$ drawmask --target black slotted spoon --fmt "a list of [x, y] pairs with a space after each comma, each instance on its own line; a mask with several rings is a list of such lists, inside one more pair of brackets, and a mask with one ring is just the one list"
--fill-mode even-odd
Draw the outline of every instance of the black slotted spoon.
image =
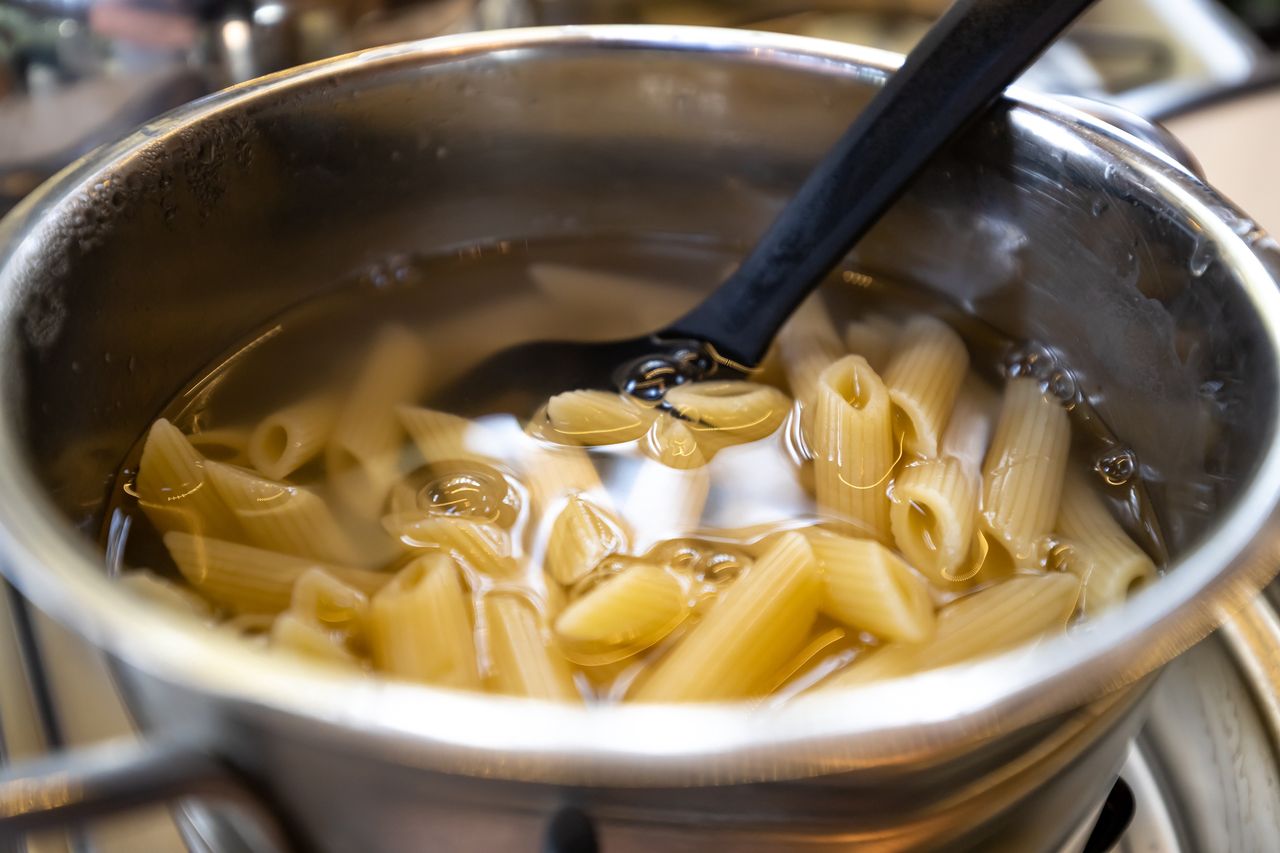
[[710, 377], [741, 377], [760, 362], [781, 325], [874, 224], [939, 150], [988, 108], [1004, 90], [1093, 0], [957, 0], [908, 56], [899, 69], [819, 163], [734, 273], [695, 308], [664, 329], [633, 339], [608, 342], [535, 341], [499, 351], [449, 385], [433, 402], [463, 412], [477, 401], [498, 398], [530, 411], [554, 393], [581, 388], [616, 389], [655, 400], [671, 385]]

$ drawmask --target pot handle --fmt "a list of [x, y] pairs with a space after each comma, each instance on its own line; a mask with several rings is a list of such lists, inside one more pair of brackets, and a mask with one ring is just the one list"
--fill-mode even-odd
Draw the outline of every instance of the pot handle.
[[1202, 168], [1194, 156], [1177, 137], [1160, 123], [1111, 104], [1083, 97], [1070, 95], [1058, 95], [1057, 99], [1086, 114], [1118, 129], [1151, 146], [1198, 179], [1203, 180], [1205, 176]]
[[0, 770], [0, 837], [78, 824], [138, 807], [191, 797], [212, 800], [234, 808], [260, 837], [255, 839], [282, 853], [295, 849], [283, 827], [255, 792], [232, 768], [202, 749], [180, 739], [160, 737], [154, 739], [109, 741], [103, 744], [57, 753], [43, 758], [7, 766]]

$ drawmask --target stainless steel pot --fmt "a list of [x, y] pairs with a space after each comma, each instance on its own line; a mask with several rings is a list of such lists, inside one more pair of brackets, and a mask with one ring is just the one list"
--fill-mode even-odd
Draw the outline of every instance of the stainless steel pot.
[[[1019, 95], [957, 142], [859, 249], [857, 263], [942, 293], [1013, 335], [1042, 340], [1071, 364], [1090, 399], [1145, 464], [1176, 557], [1167, 576], [1119, 611], [1033, 651], [765, 711], [739, 706], [570, 708], [349, 677], [275, 660], [230, 638], [209, 635], [123, 596], [105, 577], [90, 531], [112, 470], [155, 412], [196, 370], [247, 329], [353, 269], [394, 253], [516, 238], [677, 232], [745, 244], [895, 64], [894, 56], [833, 43], [712, 29], [603, 27], [477, 34], [369, 51], [248, 83], [178, 111], [78, 163], [23, 203], [0, 227], [0, 556], [5, 574], [33, 601], [108, 651], [150, 741], [60, 763], [50, 775], [9, 770], [0, 797], [11, 830], [164, 796], [251, 791], [270, 805], [291, 843], [320, 850], [535, 849], [591, 818], [606, 850], [699, 849], [714, 841], [736, 850], [867, 844], [879, 849], [948, 845], [1031, 850], [1063, 842], [1097, 804], [1138, 722], [1147, 677], [1244, 601], [1276, 570], [1280, 394], [1280, 251], [1262, 231], [1167, 155], [1068, 106]], [[1019, 834], [1010, 816], [1037, 806], [1046, 819], [1035, 840]]]

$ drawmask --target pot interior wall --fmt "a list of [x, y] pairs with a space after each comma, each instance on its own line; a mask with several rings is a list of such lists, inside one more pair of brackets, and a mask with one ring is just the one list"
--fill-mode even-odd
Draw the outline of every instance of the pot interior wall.
[[[512, 239], [613, 234], [682, 234], [747, 247], [819, 154], [869, 98], [882, 73], [797, 56], [760, 60], [742, 53], [647, 49], [609, 50], [584, 44], [554, 54], [530, 48], [422, 64], [410, 58], [384, 58], [337, 76], [320, 71], [259, 92], [194, 124], [162, 120], [146, 131], [151, 137], [111, 171], [89, 176], [80, 191], [43, 211], [44, 223], [11, 257], [0, 278], [23, 302], [6, 337], [5, 394], [30, 446], [31, 463], [64, 514], [95, 532], [113, 470], [156, 413], [206, 363], [268, 317], [391, 255]], [[1276, 379], [1253, 309], [1203, 226], [1176, 213], [1100, 140], [1025, 108], [999, 111], [952, 146], [858, 250], [858, 266], [942, 293], [1015, 337], [1034, 338], [1061, 352], [1100, 411], [1149, 469], [1166, 533], [1176, 547], [1193, 539], [1246, 479], [1271, 431]], [[456, 298], [447, 281], [430, 281], [443, 303]]]

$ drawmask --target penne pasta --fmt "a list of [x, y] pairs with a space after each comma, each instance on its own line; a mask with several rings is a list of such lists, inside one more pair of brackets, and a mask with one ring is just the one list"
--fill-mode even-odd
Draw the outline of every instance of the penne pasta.
[[806, 440], [811, 440], [816, 396], [819, 384], [819, 375], [846, 352], [819, 293], [815, 293], [803, 302], [779, 331], [775, 344], [793, 397], [801, 403], [801, 427]]
[[705, 615], [637, 688], [634, 698], [640, 701], [677, 701], [724, 700], [749, 697], [772, 686], [782, 666], [794, 657], [804, 644], [815, 619], [822, 590], [814, 553], [803, 535], [787, 532], [744, 576], [729, 587]]
[[791, 410], [792, 401], [775, 388], [751, 382], [727, 380], [685, 383], [666, 391], [665, 401], [679, 418], [689, 422], [689, 428], [698, 438], [699, 444], [713, 447], [755, 441], [775, 432]]
[[1070, 430], [1066, 409], [1043, 393], [1038, 382], [1030, 378], [1012, 378], [1007, 384], [1000, 415], [984, 466], [981, 523], [994, 540], [1007, 550], [1015, 565], [1026, 566], [1036, 563], [1040, 541], [1052, 531], [1058, 512], [1070, 441]]
[[426, 349], [414, 335], [398, 327], [388, 327], [379, 334], [373, 344], [354, 387], [340, 408], [325, 451], [325, 459], [329, 481], [337, 498], [352, 512], [366, 518], [375, 518], [381, 514], [387, 494], [398, 476], [403, 430], [394, 410], [398, 405], [412, 402], [424, 390], [426, 381]]
[[206, 466], [212, 486], [235, 515], [250, 544], [268, 550], [317, 560], [365, 567], [367, 562], [336, 520], [327, 502], [308, 489], [269, 480], [245, 469], [210, 461]]
[[295, 403], [271, 413], [256, 425], [249, 438], [247, 456], [252, 467], [271, 479], [281, 480], [289, 476], [320, 455], [329, 439], [338, 411], [336, 401], [329, 395], [319, 395]]
[[901, 434], [905, 451], [923, 457], [934, 457], [961, 386], [968, 372], [969, 357], [963, 341], [948, 325], [930, 316], [916, 316], [906, 323], [899, 335], [896, 348], [884, 373], [884, 382], [895, 411], [895, 427]]
[[434, 552], [415, 559], [373, 597], [369, 614], [369, 642], [375, 667], [384, 672], [421, 682], [466, 689], [478, 689], [480, 681], [470, 598], [460, 579], [458, 568], [450, 557]]
[[562, 585], [569, 586], [585, 576], [605, 558], [627, 549], [627, 538], [619, 522], [608, 513], [581, 496], [572, 496], [552, 525], [546, 550], [545, 563], [548, 574]]
[[189, 434], [187, 439], [200, 455], [206, 460], [238, 465], [248, 464], [248, 449], [250, 434], [248, 430], [237, 428], [221, 428], [209, 430], [203, 430]]
[[581, 701], [581, 695], [575, 685], [566, 659], [549, 643], [545, 634], [541, 616], [534, 606], [520, 594], [492, 593], [483, 598], [490, 670], [488, 683], [499, 693], [545, 700], [571, 702]]
[[895, 462], [889, 398], [884, 384], [861, 356], [845, 356], [822, 372], [816, 393], [815, 418], [810, 441], [814, 456], [815, 491], [819, 508], [834, 519], [851, 526], [856, 533], [884, 542], [891, 541], [887, 484]]
[[369, 600], [365, 593], [321, 569], [310, 569], [302, 574], [294, 584], [289, 612], [306, 623], [314, 626], [330, 635], [345, 649], [364, 652], [367, 645], [367, 626], [369, 615]]
[[806, 534], [822, 577], [821, 611], [846, 626], [871, 633], [883, 639], [908, 643], [923, 643], [933, 636], [935, 624], [933, 604], [926, 583], [897, 556], [875, 541], [842, 536], [814, 528]]
[[570, 446], [597, 446], [619, 444], [640, 438], [647, 431], [655, 413], [653, 409], [639, 405], [631, 396], [611, 392], [588, 390], [576, 390], [555, 395], [547, 403], [545, 409], [545, 422], [540, 430], [542, 437]]
[[871, 315], [850, 323], [846, 326], [843, 340], [848, 353], [862, 356], [877, 373], [883, 372], [888, 365], [898, 338], [899, 330], [898, 325], [892, 320], [882, 315]]
[[891, 643], [854, 661], [852, 665], [821, 685], [825, 688], [850, 687], [876, 680], [898, 677], [988, 656], [1064, 629], [1076, 605], [1080, 587], [1079, 580], [1070, 574], [1056, 573], [1047, 575], [1021, 575], [969, 594], [946, 606], [938, 613], [937, 626], [933, 639], [923, 644]]
[[320, 568], [367, 595], [377, 590], [389, 580], [390, 575], [353, 568], [325, 565], [313, 560], [281, 554], [228, 541], [173, 531], [163, 537], [164, 544], [184, 578], [207, 599], [219, 606], [237, 614], [266, 614], [277, 613], [289, 607], [294, 583], [309, 569]]
[[1134, 589], [1155, 579], [1157, 575], [1155, 564], [1147, 554], [1133, 542], [1104, 504], [1101, 498], [1079, 472], [1070, 472], [1066, 478], [1057, 523], [1057, 530], [1064, 537], [1067, 548], [1065, 568], [1077, 575], [1083, 581], [1082, 606], [1086, 614], [1093, 614], [1122, 603]]
[[220, 537], [238, 538], [240, 529], [233, 514], [209, 483], [205, 460], [178, 429], [162, 417], [154, 422], [146, 438], [135, 485], [139, 503], [157, 529], [163, 532], [176, 531]]
[[932, 581], [944, 587], [964, 579], [968, 569], [974, 541], [978, 501], [977, 482], [957, 458], [947, 457], [915, 462], [901, 469], [894, 481], [890, 511], [891, 527], [895, 544], [911, 565], [923, 573]]
[[272, 624], [269, 636], [271, 647], [289, 651], [314, 661], [335, 664], [348, 668], [360, 668], [359, 658], [351, 652], [331, 633], [291, 612], [285, 612], [276, 617]]
[[647, 434], [644, 446], [647, 454], [667, 467], [684, 470], [697, 468], [705, 465], [714, 449], [700, 445], [697, 435], [690, 424], [665, 412], [659, 412]]
[[579, 448], [549, 446], [530, 442], [521, 460], [521, 475], [528, 489], [530, 506], [534, 516], [540, 518], [553, 517], [565, 500], [572, 495], [586, 495], [599, 506], [610, 507], [609, 496], [590, 457]]
[[436, 463], [459, 460], [492, 463], [493, 457], [482, 452], [478, 449], [492, 443], [482, 427], [469, 419], [421, 407], [397, 406], [396, 412], [400, 422], [418, 449], [425, 463], [429, 465]]
[[385, 517], [382, 523], [390, 533], [410, 548], [438, 549], [456, 560], [465, 568], [493, 577], [512, 577], [518, 572], [518, 566], [512, 556], [511, 537], [505, 530], [495, 524], [454, 517], [416, 513], [407, 513]]
[[690, 612], [689, 597], [684, 584], [664, 566], [642, 563], [633, 565], [605, 579], [566, 606], [555, 619], [555, 634], [566, 654], [576, 663], [595, 666], [612, 663], [638, 653], [662, 640], [682, 622]]

